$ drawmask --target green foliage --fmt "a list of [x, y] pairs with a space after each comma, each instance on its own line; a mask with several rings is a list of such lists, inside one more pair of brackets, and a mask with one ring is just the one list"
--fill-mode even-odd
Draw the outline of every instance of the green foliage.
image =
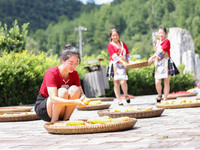
[[44, 74], [48, 68], [58, 65], [59, 63], [57, 56], [52, 57], [47, 55], [47, 53], [41, 53], [38, 55], [36, 55], [27, 51], [24, 51], [20, 53], [16, 53], [12, 52], [8, 54], [7, 52], [3, 52], [1, 57], [0, 58], [0, 106], [16, 105], [23, 104], [30, 104], [35, 103], [36, 98], [40, 88], [40, 86], [42, 82]]
[[83, 8], [84, 11], [85, 4], [84, 6], [80, 1], [74, 0], [34, 0], [34, 2], [29, 0], [1, 0], [0, 3], [0, 16], [2, 23], [6, 23], [10, 26], [7, 27], [10, 28], [11, 23], [12, 25], [13, 20], [17, 19], [19, 23], [20, 27], [24, 22], [30, 22], [30, 32], [34, 32], [37, 29], [44, 29], [52, 22], [57, 22], [60, 16], [64, 15], [68, 17], [69, 19], [73, 19], [74, 17], [78, 17], [80, 12]]
[[[120, 40], [126, 43], [130, 51], [134, 48], [134, 54], [140, 54], [143, 58], [147, 58], [151, 55], [152, 51], [152, 41], [151, 32], [161, 26], [166, 26], [167, 28], [174, 27], [178, 27], [183, 28], [190, 31], [193, 37], [195, 45], [195, 50], [198, 54], [199, 52], [200, 18], [199, 20], [200, 12], [200, 5], [199, 1], [195, 0], [164, 0], [166, 1], [160, 0], [116, 0], [112, 3], [103, 5], [95, 8], [93, 3], [89, 3], [88, 5], [85, 5], [85, 10], [78, 16], [73, 20], [69, 19], [59, 19], [59, 22], [50, 24], [46, 30], [39, 30], [31, 36], [38, 44], [40, 50], [46, 51], [52, 49], [54, 54], [59, 54], [60, 50], [63, 48], [60, 46], [68, 42], [75, 46], [78, 42], [78, 33], [73, 29], [80, 25], [87, 28], [87, 31], [82, 31], [83, 51], [83, 55], [89, 56], [93, 54], [98, 55], [100, 51], [105, 50], [109, 41], [109, 33], [111, 29], [116, 28], [120, 31]], [[87, 10], [90, 8], [92, 10]]]
[[28, 27], [28, 23], [24, 24], [23, 25], [21, 31], [18, 25], [17, 20], [15, 20], [14, 24], [13, 22], [13, 27], [8, 30], [7, 28], [7, 24], [5, 24], [3, 28], [0, 21], [0, 52], [4, 51], [9, 53], [10, 52], [12, 51], [17, 52], [22, 52], [20, 51], [25, 50], [26, 40], [27, 35], [28, 31], [27, 29]]
[[[61, 64], [57, 56], [52, 57], [47, 55], [48, 53], [41, 52], [37, 55], [31, 52], [24, 51], [20, 53], [16, 53], [12, 52], [8, 54], [7, 52], [3, 52], [0, 58], [0, 106], [5, 106], [14, 105], [35, 103], [36, 98], [42, 82], [45, 71], [51, 67]], [[153, 69], [153, 65], [149, 67], [140, 68], [136, 69], [129, 69], [128, 72], [129, 79], [127, 83], [128, 83], [128, 90], [129, 94], [138, 95], [156, 94], [155, 85], [154, 79], [152, 75]], [[176, 76], [171, 78], [171, 91], [180, 91], [189, 89], [194, 87], [193, 76], [189, 73], [183, 74], [180, 67], [180, 74]], [[83, 67], [87, 65], [87, 61], [92, 59], [101, 58], [105, 59], [101, 63], [101, 65], [108, 65], [109, 57], [107, 52], [103, 51], [97, 56], [93, 55], [89, 56], [84, 56], [80, 65], [76, 69], [78, 72], [82, 83], [84, 76], [87, 70]], [[109, 81], [110, 89], [106, 91], [106, 96], [115, 96], [113, 88], [113, 80]], [[185, 67], [183, 65], [182, 69]]]

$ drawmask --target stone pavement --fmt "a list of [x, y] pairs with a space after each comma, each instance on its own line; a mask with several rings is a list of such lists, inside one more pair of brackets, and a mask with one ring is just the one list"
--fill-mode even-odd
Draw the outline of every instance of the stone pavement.
[[[52, 149], [81, 150], [98, 150], [109, 149], [122, 150], [120, 149], [128, 150], [139, 149], [137, 150], [154, 149], [162, 149], [166, 150], [170, 149], [183, 150], [193, 150], [200, 149], [200, 107], [194, 108], [168, 109], [164, 110], [163, 114], [159, 117], [141, 119], [137, 119], [137, 122], [133, 128], [129, 130], [116, 132], [97, 133], [89, 134], [60, 135], [56, 134], [52, 134], [48, 133], [44, 127], [45, 122], [41, 120], [32, 121], [16, 122], [0, 122], [0, 149], [3, 150], [9, 149], [20, 150]], [[148, 105], [154, 105], [156, 95], [150, 95], [146, 96], [136, 96], [135, 99], [131, 99], [131, 106]], [[71, 120], [84, 119], [98, 117], [97, 111], [80, 111], [76, 110], [71, 117]], [[116, 98], [111, 104], [111, 108], [117, 106]], [[177, 99], [189, 99], [193, 100], [196, 99], [196, 95], [195, 97], [181, 98]]]

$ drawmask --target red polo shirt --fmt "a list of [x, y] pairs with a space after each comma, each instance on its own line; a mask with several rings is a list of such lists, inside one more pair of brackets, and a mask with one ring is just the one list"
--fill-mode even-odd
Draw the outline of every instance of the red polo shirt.
[[44, 76], [44, 77], [39, 93], [43, 95], [44, 97], [48, 97], [49, 95], [47, 89], [47, 87], [55, 87], [59, 88], [63, 85], [65, 85], [65, 84], [70, 86], [72, 85], [81, 86], [80, 81], [80, 79], [77, 71], [74, 70], [73, 72], [69, 74], [69, 78], [66, 79], [62, 77], [58, 68], [58, 66], [54, 66], [56, 67], [53, 67], [47, 70]]

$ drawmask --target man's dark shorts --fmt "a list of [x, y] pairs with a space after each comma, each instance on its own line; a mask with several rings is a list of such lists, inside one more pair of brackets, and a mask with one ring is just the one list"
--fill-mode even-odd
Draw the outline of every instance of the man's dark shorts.
[[44, 97], [44, 96], [40, 94], [37, 96], [37, 100], [35, 106], [35, 111], [38, 116], [39, 117], [41, 117], [39, 118], [45, 121], [50, 122], [51, 120], [51, 119], [48, 114], [47, 112], [46, 105], [48, 97]]

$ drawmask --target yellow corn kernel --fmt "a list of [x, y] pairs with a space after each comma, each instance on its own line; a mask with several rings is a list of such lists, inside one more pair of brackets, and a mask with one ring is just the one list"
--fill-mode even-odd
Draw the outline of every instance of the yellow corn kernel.
[[167, 101], [162, 103], [165, 105], [169, 104], [169, 102]]
[[186, 100], [182, 100], [181, 103], [186, 103]]
[[112, 119], [112, 123], [114, 123], [126, 121], [130, 120], [130, 118], [128, 117], [122, 117], [118, 118]]
[[89, 119], [87, 122], [87, 123], [92, 124], [104, 124], [112, 122], [112, 119], [108, 116], [103, 116], [105, 117], [100, 117], [92, 119]]
[[91, 99], [85, 98], [83, 101], [84, 104], [88, 105], [91, 101]]
[[66, 121], [65, 124], [65, 126], [72, 126], [85, 125], [85, 122], [83, 121]]
[[90, 101], [88, 105], [97, 105], [102, 104], [101, 100], [97, 100], [99, 101]]
[[146, 108], [145, 111], [148, 111], [153, 109], [153, 107], [148, 107], [150, 108]]

